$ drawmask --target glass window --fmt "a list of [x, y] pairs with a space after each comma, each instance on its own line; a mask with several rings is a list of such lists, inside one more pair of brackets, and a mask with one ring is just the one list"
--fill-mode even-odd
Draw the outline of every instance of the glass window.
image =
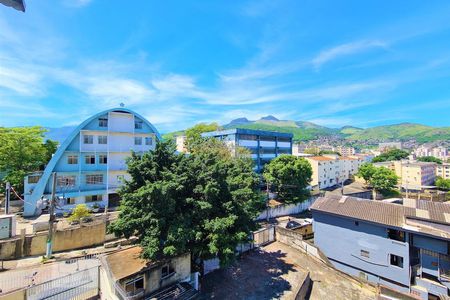
[[75, 204], [75, 198], [71, 197], [67, 197], [69, 198], [66, 198], [66, 204], [71, 205], [71, 204]]
[[95, 164], [95, 155], [86, 155], [85, 158], [85, 164]]
[[84, 144], [93, 144], [93, 135], [83, 135], [83, 138]]
[[260, 136], [260, 140], [263, 141], [275, 141], [275, 137], [273, 136]]
[[107, 136], [98, 136], [98, 144], [107, 144]]
[[152, 145], [152, 137], [145, 137], [145, 145]]
[[387, 229], [387, 234], [389, 239], [392, 239], [398, 241], [405, 242], [405, 232], [403, 231], [392, 229]]
[[99, 164], [107, 164], [107, 155], [99, 155]]
[[257, 140], [257, 135], [241, 134], [239, 136], [240, 141], [241, 140]]
[[143, 275], [141, 275], [137, 277], [126, 282], [125, 285], [125, 292], [128, 294], [126, 295], [132, 296], [136, 294], [144, 289], [144, 279]]
[[87, 195], [89, 196], [85, 196], [85, 202], [91, 202], [102, 201], [102, 196], [104, 195]]
[[392, 254], [390, 254], [390, 264], [394, 266], [396, 266], [402, 268], [403, 268], [403, 257]]
[[135, 129], [142, 129], [143, 127], [143, 121], [138, 119], [135, 119]]
[[99, 127], [108, 127], [108, 119], [103, 117], [104, 118], [99, 118]]
[[176, 272], [175, 271], [174, 268], [170, 265], [169, 264], [164, 266], [163, 265], [161, 272], [161, 277], [163, 278], [167, 277], [171, 275]]
[[68, 164], [78, 164], [78, 156], [76, 155], [69, 155], [68, 158]]
[[75, 185], [76, 177], [74, 176], [57, 176], [57, 186], [73, 186]]
[[365, 250], [361, 250], [360, 253], [361, 256], [368, 258], [370, 257], [370, 252]]
[[97, 174], [93, 175], [86, 175], [86, 184], [102, 184], [103, 182], [103, 174]]
[[137, 145], [142, 145], [142, 137], [135, 137], [134, 140], [134, 144]]
[[284, 137], [278, 137], [278, 142], [290, 142], [290, 138]]
[[28, 183], [30, 184], [37, 183], [39, 180], [41, 176], [39, 175], [32, 175], [28, 176]]

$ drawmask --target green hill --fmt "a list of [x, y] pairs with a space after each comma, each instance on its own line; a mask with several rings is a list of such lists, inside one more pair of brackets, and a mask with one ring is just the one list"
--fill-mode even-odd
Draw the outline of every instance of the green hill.
[[[344, 139], [353, 142], [375, 142], [393, 140], [398, 140], [402, 141], [414, 139], [421, 143], [430, 142], [440, 140], [450, 140], [450, 127], [435, 127], [412, 123], [405, 123], [390, 125], [373, 127], [365, 129], [352, 126], [345, 126], [341, 128], [330, 128], [312, 123], [303, 121], [279, 120], [272, 116], [268, 116], [255, 121], [251, 121], [245, 118], [241, 118], [231, 121], [229, 124], [223, 125], [223, 129], [242, 128], [273, 131], [293, 133], [295, 141], [304, 141], [313, 140], [322, 137], [331, 137], [339, 139]], [[182, 134], [183, 130], [171, 133], [165, 134], [164, 138], [173, 138], [173, 135]]]

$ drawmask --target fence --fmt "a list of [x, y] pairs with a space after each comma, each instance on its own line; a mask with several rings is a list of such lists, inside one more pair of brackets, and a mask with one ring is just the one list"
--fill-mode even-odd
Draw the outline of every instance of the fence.
[[309, 199], [304, 202], [297, 204], [285, 204], [273, 207], [268, 208], [262, 212], [260, 214], [256, 219], [257, 221], [262, 220], [269, 218], [273, 218], [283, 216], [300, 213], [301, 212], [307, 210], [314, 202], [317, 198], [318, 197], [310, 197]]
[[99, 266], [90, 268], [46, 282], [26, 288], [26, 300], [33, 300], [44, 299], [55, 300], [64, 300], [68, 299], [77, 300], [87, 299], [98, 296], [99, 292]]

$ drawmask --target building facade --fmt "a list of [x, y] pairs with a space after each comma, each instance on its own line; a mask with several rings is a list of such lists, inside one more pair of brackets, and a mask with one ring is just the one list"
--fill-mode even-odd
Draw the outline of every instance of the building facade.
[[434, 185], [436, 177], [437, 164], [430, 162], [423, 162], [411, 161], [405, 160], [407, 161], [394, 161], [386, 162], [374, 163], [374, 166], [379, 167], [385, 167], [394, 171], [399, 178], [399, 182], [403, 188], [407, 189], [418, 190], [429, 187]]
[[436, 176], [439, 176], [445, 179], [450, 179], [450, 163], [444, 163], [440, 165], [437, 165], [436, 168]]
[[384, 143], [379, 143], [379, 148], [378, 146], [379, 151], [384, 152], [386, 152], [393, 149], [403, 149], [403, 145], [402, 142], [382, 142]]
[[349, 197], [320, 197], [311, 207], [313, 216], [314, 242], [327, 257], [334, 266], [344, 272], [399, 291], [412, 294], [420, 299], [437, 299], [441, 295], [449, 296], [450, 289], [450, 205], [443, 203], [411, 199], [402, 204], [395, 204]]
[[285, 133], [259, 130], [237, 128], [235, 129], [224, 130], [204, 133], [203, 132], [202, 137], [213, 137], [222, 140], [230, 149], [234, 154], [236, 147], [242, 147], [247, 149], [251, 152], [251, 156], [255, 164], [255, 170], [260, 173], [265, 165], [271, 160], [276, 157], [283, 154], [292, 154], [292, 142], [293, 134], [289, 133]]
[[419, 157], [423, 157], [430, 156], [435, 157], [444, 161], [446, 161], [450, 156], [447, 148], [443, 146], [439, 146], [435, 147], [425, 145], [421, 145], [415, 149], [413, 153], [416, 158]]
[[355, 148], [346, 146], [337, 146], [334, 151], [335, 151], [341, 155], [342, 156], [350, 156], [355, 154], [356, 153]]
[[184, 135], [178, 135], [180, 136], [176, 136], [176, 150], [180, 153], [186, 153], [188, 152], [186, 146], [186, 136]]
[[89, 206], [96, 205], [100, 206], [117, 205], [118, 201], [117, 189], [129, 176], [127, 172], [126, 158], [130, 156], [132, 151], [139, 153], [155, 149], [156, 141], [161, 138], [156, 128], [143, 117], [128, 109], [120, 108], [104, 111], [93, 116], [86, 120], [77, 127], [62, 144], [55, 153], [43, 172], [32, 174], [25, 177], [24, 203], [24, 216], [30, 216], [40, 214], [42, 208], [37, 204], [41, 197], [50, 199], [52, 188], [52, 173], [56, 171], [57, 177], [56, 192], [58, 197], [65, 198], [58, 205], [63, 212], [71, 209], [77, 204], [85, 203]]

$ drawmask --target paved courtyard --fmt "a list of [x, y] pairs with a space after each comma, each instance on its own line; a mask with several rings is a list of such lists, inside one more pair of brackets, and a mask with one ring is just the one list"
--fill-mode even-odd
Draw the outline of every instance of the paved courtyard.
[[232, 266], [228, 268], [219, 270], [205, 276], [202, 285], [202, 293], [200, 299], [293, 299], [298, 288], [302, 283], [309, 270], [313, 284], [310, 299], [377, 299], [376, 290], [370, 286], [363, 285], [331, 268], [327, 267], [301, 252], [279, 242], [274, 242], [256, 251], [251, 252], [245, 255]]

